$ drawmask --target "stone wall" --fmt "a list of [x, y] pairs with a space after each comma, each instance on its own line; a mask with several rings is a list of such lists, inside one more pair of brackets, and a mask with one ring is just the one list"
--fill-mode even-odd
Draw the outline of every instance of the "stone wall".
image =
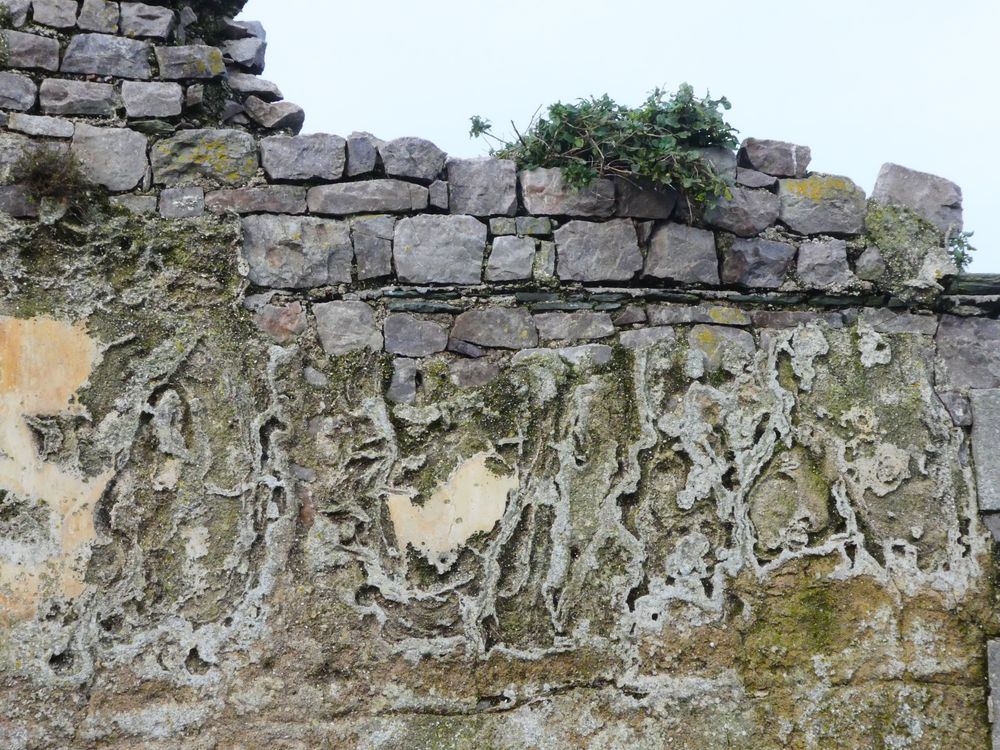
[[[521, 171], [505, 160], [452, 158], [424, 139], [298, 134], [304, 114], [263, 78], [265, 34], [258, 24], [229, 20], [240, 2], [139, 4], [83, 0], [2, 0], [0, 180], [0, 747], [721, 748], [989, 748], [988, 674], [1000, 671], [992, 531], [1000, 536], [1000, 287], [993, 278], [957, 276], [944, 242], [961, 228], [961, 190], [945, 179], [886, 164], [870, 199], [847, 177], [809, 173], [809, 148], [750, 137], [737, 152], [704, 152], [732, 183], [731, 194], [706, 210], [673, 193], [618, 180], [571, 190], [557, 170]], [[41, 195], [29, 173], [76, 159], [87, 187]]]

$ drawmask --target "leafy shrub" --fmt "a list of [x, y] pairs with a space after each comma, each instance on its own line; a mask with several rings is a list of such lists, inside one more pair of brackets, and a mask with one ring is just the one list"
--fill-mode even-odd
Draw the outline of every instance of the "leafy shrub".
[[960, 272], [964, 270], [972, 260], [971, 254], [977, 250], [970, 242], [973, 232], [961, 232], [954, 235], [949, 235], [947, 239], [947, 247], [957, 267]]
[[549, 107], [546, 116], [534, 118], [523, 135], [515, 128], [516, 140], [506, 141], [494, 135], [490, 121], [477, 116], [471, 117], [470, 137], [484, 137], [491, 140], [491, 155], [514, 160], [520, 168], [560, 167], [570, 185], [583, 187], [598, 177], [620, 177], [637, 183], [676, 189], [697, 203], [709, 203], [728, 192], [728, 183], [702, 155], [700, 149], [722, 146], [730, 149], [736, 146], [735, 130], [725, 121], [722, 111], [731, 107], [728, 99], [697, 98], [691, 85], [683, 84], [671, 97], [657, 87], [638, 109], [620, 105], [608, 96], [580, 100], [575, 104], [557, 103]]

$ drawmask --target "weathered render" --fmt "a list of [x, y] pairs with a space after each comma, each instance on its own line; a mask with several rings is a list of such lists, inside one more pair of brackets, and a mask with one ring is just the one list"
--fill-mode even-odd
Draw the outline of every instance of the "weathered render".
[[[425, 139], [297, 134], [302, 112], [261, 78], [265, 41], [260, 25], [229, 20], [242, 3], [0, 0], [5, 68], [0, 75], [0, 703], [0, 748], [606, 748], [931, 750], [999, 747], [1000, 668], [993, 534], [1000, 534], [1000, 292], [995, 279], [957, 276], [943, 240], [961, 221], [961, 192], [951, 182], [888, 164], [870, 202], [850, 179], [810, 173], [808, 147], [749, 138], [738, 153], [712, 154], [736, 180], [730, 197], [690, 217], [686, 200], [608, 179], [574, 192], [556, 170], [519, 171], [508, 161], [451, 158]], [[40, 195], [41, 176], [76, 156], [80, 184]]]

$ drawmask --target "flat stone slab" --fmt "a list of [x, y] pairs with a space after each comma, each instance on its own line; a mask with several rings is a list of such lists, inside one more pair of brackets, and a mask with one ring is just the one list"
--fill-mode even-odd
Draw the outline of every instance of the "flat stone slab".
[[118, 30], [118, 23], [120, 15], [119, 3], [107, 0], [84, 0], [77, 21], [77, 26], [83, 30], [111, 34], [115, 34]]
[[184, 96], [183, 88], [178, 83], [123, 81], [121, 90], [128, 117], [173, 117], [181, 114], [183, 110]]
[[340, 180], [343, 176], [346, 163], [346, 140], [338, 136], [321, 134], [294, 136], [274, 136], [262, 139], [260, 143], [262, 165], [269, 178], [273, 180]]
[[943, 233], [950, 231], [954, 234], [961, 232], [963, 226], [962, 191], [958, 185], [944, 178], [891, 163], [887, 163], [882, 166], [874, 188], [872, 197], [876, 202], [905, 207], [915, 212], [932, 223]]
[[34, 106], [37, 95], [37, 87], [33, 80], [27, 76], [21, 74], [6, 72], [0, 72], [0, 108], [7, 110], [14, 110], [25, 111], [29, 110]]
[[8, 121], [8, 128], [13, 131], [20, 132], [28, 135], [57, 138], [72, 138], [74, 131], [74, 126], [73, 122], [61, 118], [42, 116], [29, 115], [15, 112], [10, 115]]
[[1000, 511], [1000, 433], [1000, 390], [995, 389], [987, 390], [971, 390], [970, 395], [973, 421], [972, 428], [972, 448], [980, 509], [984, 511]]
[[609, 314], [603, 312], [583, 311], [576, 312], [555, 312], [543, 313], [534, 315], [534, 321], [539, 334], [539, 338], [543, 340], [582, 340], [603, 338], [614, 335], [615, 329]]
[[936, 336], [937, 352], [937, 386], [943, 389], [1000, 389], [1000, 320], [942, 315]]
[[668, 326], [654, 326], [628, 331], [623, 331], [619, 336], [619, 342], [623, 348], [635, 350], [646, 348], [660, 344], [673, 345], [677, 339], [674, 329]]
[[248, 277], [255, 285], [277, 288], [308, 288], [331, 283], [350, 283], [353, 252], [349, 228], [346, 222], [309, 217], [262, 214], [243, 218], [242, 223], [244, 241], [242, 251], [249, 268]]
[[172, 137], [158, 141], [152, 148], [151, 157], [155, 183], [173, 185], [203, 181], [213, 184], [228, 186], [239, 186], [249, 181], [257, 172], [258, 164], [256, 143], [252, 135], [241, 131], [221, 129], [184, 130]]
[[578, 221], [570, 221], [554, 233], [557, 251], [557, 272], [560, 279], [586, 282], [631, 280], [642, 268], [643, 261], [634, 225], [629, 219], [615, 219], [601, 223]]
[[58, 40], [32, 34], [8, 30], [0, 31], [6, 45], [6, 52], [5, 67], [14, 68], [39, 69], [50, 71], [59, 71], [59, 64], [60, 46]]
[[716, 204], [705, 210], [704, 221], [709, 226], [727, 231], [742, 237], [752, 237], [774, 224], [778, 218], [780, 210], [780, 200], [776, 195], [765, 190], [753, 190], [741, 187], [731, 187], [729, 197], [723, 196], [718, 198]]
[[133, 37], [145, 37], [164, 40], [169, 38], [175, 26], [175, 14], [170, 8], [142, 3], [124, 2], [120, 6], [120, 28], [123, 35]]
[[217, 48], [205, 45], [190, 45], [171, 47], [155, 47], [155, 53], [158, 64], [160, 77], [167, 80], [196, 79], [210, 79], [223, 75], [225, 71], [225, 64], [222, 52]]
[[839, 176], [817, 174], [804, 179], [783, 179], [779, 181], [780, 219], [791, 231], [802, 235], [825, 234], [858, 235], [863, 229], [867, 205], [864, 191], [848, 178]]
[[[987, 652], [988, 678], [990, 691], [989, 696], [989, 714], [992, 726], [991, 737], [992, 750], [1000, 750], [1000, 640], [994, 639], [987, 641]], [[991, 524], [991, 530], [996, 538], [996, 533]]]
[[517, 181], [516, 166], [513, 161], [488, 158], [475, 159], [448, 159], [447, 164], [449, 196], [448, 209], [453, 213], [482, 217], [495, 216], [514, 216], [517, 208]]
[[168, 188], [161, 191], [159, 198], [159, 209], [161, 217], [171, 219], [193, 218], [203, 214], [205, 207], [205, 195], [203, 189], [199, 187], [180, 187], [178, 188]]
[[153, 75], [149, 62], [150, 45], [145, 42], [106, 34], [86, 33], [73, 36], [64, 55], [61, 72], [99, 75], [135, 79], [148, 79]]
[[385, 277], [392, 274], [392, 247], [396, 218], [391, 216], [368, 216], [351, 219], [350, 224], [358, 276], [358, 280], [364, 280]]
[[313, 213], [326, 215], [341, 216], [364, 213], [406, 213], [425, 210], [428, 205], [428, 191], [426, 187], [394, 179], [382, 179], [317, 186], [310, 189], [308, 195], [309, 210]]
[[117, 100], [114, 87], [109, 84], [57, 79], [45, 79], [39, 89], [41, 109], [48, 114], [110, 116], [114, 114], [117, 106]]
[[739, 167], [749, 168], [768, 175], [780, 177], [805, 177], [811, 158], [811, 151], [809, 147], [776, 140], [748, 138], [743, 141], [737, 156]]
[[531, 278], [536, 249], [535, 240], [529, 237], [505, 236], [495, 237], [487, 263], [485, 277], [487, 281], [499, 282], [523, 280]]
[[657, 229], [652, 235], [643, 271], [644, 276], [662, 279], [671, 279], [680, 282], [711, 285], [719, 285], [719, 260], [717, 255], [715, 236], [713, 232], [677, 223], [668, 223]]
[[219, 190], [208, 193], [206, 197], [206, 208], [213, 213], [222, 213], [233, 212], [239, 214], [258, 213], [301, 214], [306, 212], [306, 188], [294, 185], [269, 185], [257, 187]]
[[119, 192], [135, 189], [146, 174], [148, 166], [147, 155], [148, 137], [127, 128], [100, 128], [80, 123], [76, 126], [71, 148], [73, 154], [79, 162], [81, 171], [87, 179], [112, 191]]
[[358, 301], [336, 301], [332, 302], [313, 304], [313, 310], [317, 325], [317, 330], [322, 347], [328, 355], [337, 356], [364, 349], [379, 351], [383, 348], [383, 338], [372, 309], [368, 304]]
[[745, 326], [751, 323], [750, 316], [743, 309], [722, 305], [703, 304], [699, 305], [657, 304], [648, 306], [646, 310], [650, 324], [658, 326], [698, 323], [721, 325]]
[[578, 189], [571, 186], [564, 180], [561, 169], [539, 168], [520, 172], [519, 177], [523, 199], [528, 213], [538, 215], [558, 215], [607, 218], [613, 215], [616, 207], [615, 184], [609, 179], [598, 178], [588, 185]]
[[760, 239], [745, 239], [737, 238], [722, 252], [722, 282], [728, 284], [738, 284], [749, 287], [768, 288], [779, 288], [784, 281], [790, 269], [796, 253], [795, 247], [786, 243]]
[[470, 216], [428, 216], [402, 218], [396, 223], [393, 247], [396, 272], [400, 282], [420, 284], [434, 283], [457, 284], [480, 284], [487, 237], [486, 224]]
[[458, 340], [489, 348], [521, 349], [535, 347], [538, 343], [538, 333], [531, 315], [525, 309], [517, 308], [489, 307], [489, 308], [469, 310], [457, 316], [452, 331], [452, 337]]
[[799, 248], [796, 273], [801, 283], [808, 287], [820, 289], [837, 288], [850, 284], [854, 278], [848, 261], [846, 241], [838, 239], [822, 239], [802, 243]]
[[396, 138], [388, 143], [379, 144], [378, 149], [382, 159], [386, 174], [391, 177], [399, 177], [415, 179], [430, 182], [437, 178], [445, 167], [447, 155], [434, 144], [427, 140], [413, 137]]
[[446, 350], [448, 342], [448, 332], [444, 326], [437, 322], [418, 318], [406, 313], [393, 313], [386, 318], [383, 328], [385, 343], [385, 350], [392, 353], [410, 357], [422, 357]]

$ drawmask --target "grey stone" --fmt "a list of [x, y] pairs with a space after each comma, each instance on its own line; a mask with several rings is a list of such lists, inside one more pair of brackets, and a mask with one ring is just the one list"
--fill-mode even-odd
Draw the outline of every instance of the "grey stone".
[[515, 218], [511, 217], [496, 217], [489, 220], [490, 233], [494, 236], [505, 236], [517, 234], [517, 223]]
[[393, 179], [382, 179], [327, 185], [322, 185], [311, 188], [308, 194], [308, 203], [310, 212], [318, 214], [335, 215], [346, 215], [363, 213], [423, 211], [428, 205], [428, 189], [422, 186]]
[[696, 325], [688, 333], [688, 343], [693, 353], [700, 353], [702, 365], [706, 371], [713, 372], [723, 368], [733, 372], [739, 371], [749, 358], [753, 356], [757, 348], [752, 335], [746, 330], [722, 326]]
[[110, 116], [116, 113], [117, 101], [113, 85], [58, 79], [47, 79], [42, 82], [40, 89], [40, 104], [43, 111], [49, 114]]
[[120, 12], [118, 3], [105, 0], [84, 0], [77, 21], [77, 26], [82, 30], [102, 33], [113, 34], [117, 33]]
[[206, 45], [189, 45], [185, 46], [156, 47], [155, 52], [161, 78], [170, 80], [193, 79], [208, 79], [217, 77], [225, 73], [225, 63], [220, 49]]
[[142, 215], [147, 215], [155, 213], [157, 209], [158, 201], [157, 197], [152, 195], [141, 195], [123, 194], [125, 195], [111, 196], [111, 203], [127, 210], [132, 213]]
[[420, 138], [405, 137], [392, 140], [387, 143], [379, 143], [378, 149], [387, 175], [391, 177], [403, 177], [431, 182], [438, 177], [446, 163], [447, 155], [431, 142]]
[[310, 366], [306, 366], [303, 370], [303, 376], [308, 384], [318, 388], [323, 388], [329, 385], [330, 380], [328, 376], [316, 369]]
[[937, 352], [937, 386], [945, 390], [982, 389], [1000, 389], [1000, 321], [982, 318], [971, 318], [948, 315], [942, 315], [936, 336]]
[[543, 241], [539, 243], [537, 252], [535, 258], [532, 275], [535, 280], [542, 283], [546, 283], [555, 280], [556, 264], [556, 246], [554, 242]]
[[650, 323], [657, 326], [696, 323], [741, 326], [749, 325], [751, 320], [748, 314], [739, 308], [727, 306], [705, 304], [697, 305], [659, 304], [648, 306], [647, 312]]
[[304, 187], [288, 185], [269, 185], [265, 186], [221, 190], [210, 192], [206, 197], [206, 208], [213, 213], [226, 213], [233, 212], [238, 214], [257, 213], [299, 214], [306, 213], [306, 191]]
[[585, 344], [576, 346], [556, 348], [534, 348], [518, 351], [511, 359], [511, 364], [516, 365], [536, 357], [550, 358], [555, 357], [573, 366], [598, 366], [606, 364], [613, 358], [613, 349], [609, 346], [602, 344]]
[[750, 168], [771, 176], [800, 178], [806, 176], [811, 158], [811, 148], [781, 141], [764, 139], [748, 138], [742, 142], [738, 155], [738, 163], [740, 167]]
[[4, 213], [15, 218], [37, 218], [39, 214], [39, 206], [38, 202], [23, 185], [0, 186], [0, 212]]
[[515, 230], [517, 235], [540, 236], [547, 236], [552, 234], [553, 230], [553, 223], [551, 219], [544, 217], [521, 216], [516, 218], [515, 223]]
[[449, 340], [447, 350], [459, 354], [465, 357], [474, 358], [480, 358], [485, 356], [486, 352], [478, 346], [452, 337]]
[[171, 185], [188, 184], [203, 180], [213, 184], [238, 186], [249, 181], [256, 174], [258, 166], [256, 142], [250, 134], [238, 130], [216, 129], [198, 129], [178, 132], [175, 136], [158, 141], [152, 148], [151, 156], [155, 183]]
[[673, 328], [666, 326], [656, 326], [621, 332], [619, 336], [619, 342], [622, 347], [629, 349], [638, 349], [645, 348], [662, 343], [673, 344], [676, 340], [676, 335]]
[[580, 221], [570, 221], [555, 232], [558, 260], [558, 274], [560, 279], [588, 282], [601, 281], [626, 281], [631, 279], [642, 269], [643, 261], [633, 222], [625, 219], [617, 219], [602, 223], [596, 223]]
[[535, 241], [530, 238], [511, 236], [499, 236], [494, 239], [491, 253], [487, 262], [485, 277], [487, 281], [511, 281], [531, 279], [535, 256]]
[[894, 311], [886, 308], [865, 308], [860, 311], [859, 319], [879, 333], [894, 334], [916, 334], [933, 336], [937, 332], [938, 322], [936, 315], [925, 315]]
[[489, 348], [521, 349], [538, 346], [538, 333], [531, 316], [526, 309], [518, 308], [488, 307], [488, 308], [469, 310], [457, 316], [452, 332], [452, 338]]
[[32, 7], [32, 19], [34, 23], [61, 29], [68, 29], [76, 26], [77, 16], [77, 0], [33, 0]]
[[52, 117], [28, 115], [20, 113], [12, 113], [9, 118], [8, 129], [34, 136], [57, 138], [71, 138], [74, 132], [74, 126], [72, 122], [64, 119]]
[[534, 315], [534, 321], [541, 340], [569, 340], [598, 339], [614, 335], [615, 329], [609, 314], [601, 312], [585, 311], [575, 312], [553, 312]]
[[672, 279], [680, 282], [713, 285], [719, 285], [719, 265], [714, 234], [710, 231], [674, 223], [668, 223], [656, 230], [650, 240], [649, 251], [646, 258], [643, 272], [645, 276], [663, 279]]
[[961, 232], [963, 226], [962, 191], [958, 185], [944, 178], [887, 162], [882, 166], [874, 188], [872, 198], [879, 203], [901, 206], [910, 209], [932, 223], [943, 233], [950, 231], [954, 234]]
[[654, 186], [646, 181], [638, 181], [622, 178], [614, 179], [616, 190], [616, 215], [620, 217], [628, 217], [644, 219], [669, 219], [673, 214], [680, 196], [675, 190]]
[[854, 279], [847, 260], [847, 241], [836, 239], [822, 239], [802, 243], [799, 248], [797, 267], [797, 276], [804, 285], [815, 288], [837, 288], [848, 284]]
[[7, 53], [4, 66], [11, 68], [34, 68], [52, 71], [59, 71], [59, 58], [60, 48], [58, 40], [26, 33], [8, 30], [1, 31], [5, 42]]
[[755, 327], [765, 329], [785, 329], [794, 328], [812, 323], [818, 323], [832, 329], [842, 329], [844, 325], [843, 315], [839, 312], [820, 312], [779, 310], [775, 311], [763, 310], [754, 310], [751, 315]]
[[146, 37], [164, 40], [169, 38], [176, 22], [176, 17], [170, 8], [141, 3], [123, 2], [120, 8], [120, 29], [122, 34], [132, 37]]
[[148, 140], [145, 136], [127, 128], [98, 128], [80, 122], [76, 126], [72, 144], [72, 152], [79, 162], [81, 171], [87, 179], [118, 193], [136, 188], [145, 176], [148, 168], [147, 151]]
[[257, 285], [279, 288], [308, 288], [331, 283], [350, 283], [353, 252], [348, 225], [344, 222], [309, 217], [261, 214], [243, 217], [242, 224], [244, 241], [242, 251], [249, 268], [248, 278]]
[[190, 108], [201, 107], [204, 103], [204, 97], [205, 89], [203, 84], [194, 84], [187, 86], [185, 94], [185, 105]]
[[647, 316], [644, 308], [636, 305], [628, 305], [615, 316], [613, 320], [615, 326], [624, 326], [643, 323], [647, 322]]
[[27, 19], [28, 11], [31, 5], [31, 0], [0, 0], [0, 7], [6, 8], [9, 14], [11, 23], [14, 27], [21, 27], [26, 23]]
[[283, 94], [277, 85], [258, 76], [230, 69], [227, 76], [227, 82], [233, 91], [246, 95], [252, 95], [266, 102], [278, 101], [283, 99]]
[[179, 115], [183, 112], [184, 94], [182, 87], [176, 83], [146, 82], [124, 81], [122, 85], [122, 97], [128, 117], [170, 117]]
[[485, 217], [498, 215], [513, 216], [517, 208], [517, 171], [514, 161], [488, 158], [474, 159], [448, 159], [447, 166], [450, 198], [449, 207], [452, 213]]
[[37, 87], [33, 80], [27, 76], [15, 73], [5, 72], [0, 72], [0, 109], [26, 111], [31, 109], [35, 103], [37, 95]]
[[791, 231], [801, 234], [830, 234], [857, 235], [863, 230], [866, 209], [866, 197], [864, 191], [846, 177], [816, 174], [804, 179], [783, 179], [779, 181], [780, 219]]
[[432, 216], [428, 215], [402, 219], [396, 223], [393, 250], [396, 272], [400, 281], [405, 283], [480, 284], [487, 234], [486, 225], [471, 216]]
[[434, 321], [420, 319], [405, 313], [391, 313], [385, 320], [383, 330], [386, 352], [412, 357], [422, 357], [446, 350], [448, 342], [448, 333], [444, 326]]
[[1000, 511], [1000, 451], [996, 450], [1000, 442], [1000, 390], [971, 390], [970, 395], [973, 419], [972, 432], [972, 448], [980, 510], [989, 511]]
[[716, 204], [705, 211], [704, 220], [710, 226], [728, 231], [742, 237], [752, 237], [774, 224], [779, 217], [780, 207], [780, 199], [772, 193], [764, 190], [754, 190], [734, 186], [730, 191], [731, 197], [719, 196]]
[[859, 278], [869, 281], [877, 281], [885, 274], [887, 267], [880, 251], [878, 247], [872, 246], [865, 249], [858, 258], [855, 264], [855, 273]]
[[260, 143], [262, 165], [269, 178], [273, 180], [337, 180], [343, 178], [346, 161], [346, 141], [339, 136], [320, 134], [294, 136], [273, 136], [262, 139]]
[[237, 21], [230, 18], [223, 19], [224, 29], [227, 38], [236, 39], [255, 37], [261, 39], [266, 39], [266, 30], [260, 21]]
[[451, 362], [449, 366], [450, 379], [455, 386], [462, 389], [474, 388], [484, 386], [499, 376], [500, 371], [497, 365], [487, 360], [462, 359]]
[[353, 301], [335, 301], [313, 305], [313, 310], [317, 323], [317, 330], [323, 350], [332, 357], [367, 348], [374, 351], [381, 351], [383, 343], [382, 336], [370, 306], [363, 302]]
[[393, 362], [393, 374], [386, 395], [387, 400], [396, 403], [412, 404], [416, 401], [417, 383], [417, 363], [411, 359], [396, 358]]
[[435, 180], [428, 188], [430, 207], [446, 211], [448, 210], [450, 205], [449, 186], [447, 182], [440, 180]]
[[610, 217], [615, 213], [615, 184], [609, 179], [598, 178], [588, 185], [579, 189], [570, 186], [564, 179], [560, 169], [537, 168], [533, 170], [519, 172], [519, 178], [523, 199], [528, 213], [538, 215], [559, 215], [593, 217]]
[[293, 341], [307, 329], [307, 318], [305, 309], [300, 302], [296, 301], [285, 305], [262, 304], [254, 313], [254, 322], [258, 329], [278, 344], [286, 344]]
[[973, 425], [973, 419], [971, 402], [968, 396], [956, 391], [940, 391], [936, 393], [952, 418], [953, 423], [957, 426], [962, 427], [967, 427]]
[[150, 45], [146, 42], [106, 34], [86, 33], [76, 35], [71, 39], [64, 56], [61, 70], [65, 73], [77, 73], [140, 79], [149, 79], [152, 73], [149, 62]]
[[761, 239], [746, 239], [736, 238], [729, 247], [722, 250], [722, 282], [728, 284], [738, 284], [749, 287], [776, 288], [782, 284], [793, 261], [796, 253], [795, 247], [785, 243]]
[[379, 156], [379, 148], [382, 142], [369, 133], [359, 132], [353, 132], [347, 138], [347, 157], [346, 176], [359, 176], [372, 173], [376, 168]]
[[168, 188], [161, 191], [159, 201], [159, 209], [161, 217], [169, 219], [191, 218], [200, 216], [204, 213], [205, 205], [205, 197], [204, 190], [199, 187], [183, 187], [179, 188]]
[[263, 39], [252, 37], [242, 39], [227, 41], [222, 48], [225, 59], [235, 64], [249, 73], [257, 74], [262, 73], [265, 67], [265, 60], [267, 44]]
[[[987, 640], [987, 653], [988, 681], [990, 690], [989, 695], [988, 715], [992, 726], [991, 733], [991, 746], [993, 750], [1000, 748], [1000, 640]], [[993, 522], [995, 518], [987, 517], [987, 524], [995, 539], [1000, 539], [996, 526]]]
[[359, 281], [392, 275], [392, 246], [395, 224], [395, 218], [391, 216], [368, 216], [351, 219], [350, 224]]
[[737, 166], [737, 156], [735, 152], [725, 147], [720, 146], [710, 147], [696, 148], [692, 150], [700, 155], [702, 159], [710, 163], [718, 175], [722, 177], [731, 183], [735, 181]]
[[286, 129], [298, 133], [304, 125], [305, 115], [303, 108], [296, 104], [284, 101], [271, 103], [254, 96], [248, 96], [244, 102], [245, 110], [252, 120], [267, 129], [280, 130]]
[[738, 168], [736, 174], [736, 184], [748, 188], [766, 189], [771, 190], [776, 188], [778, 183], [778, 178], [752, 169], [744, 168]]

